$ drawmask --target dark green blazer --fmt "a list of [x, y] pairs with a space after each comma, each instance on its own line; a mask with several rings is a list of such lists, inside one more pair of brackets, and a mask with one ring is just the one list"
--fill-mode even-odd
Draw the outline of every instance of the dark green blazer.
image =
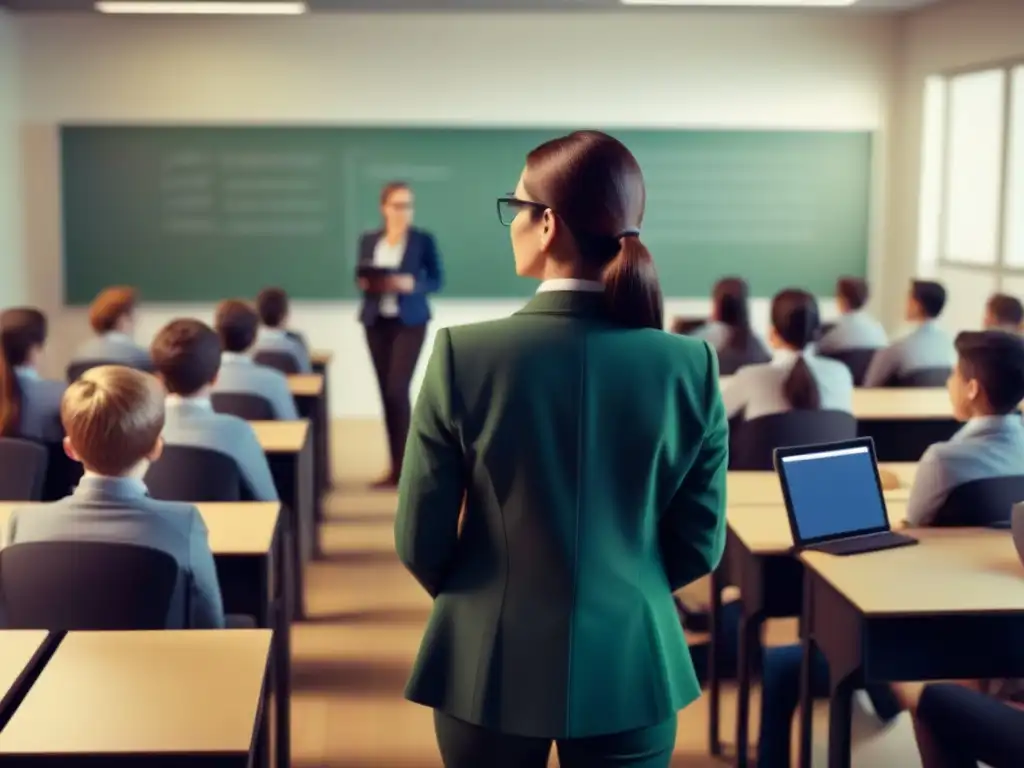
[[415, 411], [404, 460], [396, 525], [398, 556], [436, 601], [406, 693], [408, 698], [468, 722], [509, 734], [553, 738], [573, 738], [615, 733], [662, 723], [699, 696], [699, 687], [671, 593], [715, 568], [723, 551], [728, 432], [717, 380], [716, 354], [705, 342], [650, 329], [625, 329], [606, 320], [603, 294], [562, 291], [538, 294], [522, 311], [504, 320], [439, 330]]

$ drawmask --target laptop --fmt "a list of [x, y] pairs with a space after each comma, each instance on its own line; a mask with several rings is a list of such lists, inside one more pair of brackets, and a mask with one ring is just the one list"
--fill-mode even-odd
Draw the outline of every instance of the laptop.
[[842, 442], [774, 449], [774, 464], [781, 483], [792, 534], [796, 549], [824, 551], [836, 555], [849, 555], [918, 544], [917, 539], [891, 531], [872, 438], [860, 438]]

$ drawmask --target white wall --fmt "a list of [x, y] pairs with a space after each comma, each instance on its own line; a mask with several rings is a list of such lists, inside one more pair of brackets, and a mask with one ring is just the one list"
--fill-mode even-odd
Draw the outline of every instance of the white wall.
[[[915, 272], [918, 250], [918, 219], [921, 190], [921, 153], [925, 79], [932, 74], [1014, 58], [1024, 58], [1024, 3], [1019, 0], [958, 0], [922, 10], [906, 18], [901, 26], [899, 44], [899, 80], [894, 84], [891, 118], [894, 128], [889, 161], [890, 199], [887, 253], [884, 268], [885, 305], [890, 323], [896, 321], [908, 280]], [[968, 277], [951, 282], [947, 276], [947, 289], [961, 294], [960, 301], [952, 296], [945, 323], [951, 327], [973, 327], [978, 325], [987, 287]]]
[[19, 44], [15, 19], [0, 8], [0, 272], [5, 277], [0, 282], [0, 307], [26, 300], [26, 287], [23, 283], [23, 269], [24, 259], [22, 241], [23, 220], [21, 202], [21, 154], [19, 150], [20, 101], [19, 94]]
[[[321, 15], [288, 20], [193, 20], [34, 16], [21, 20], [24, 149], [29, 169], [24, 185], [32, 299], [51, 312], [62, 335], [54, 341], [51, 357], [60, 363], [85, 330], [81, 311], [61, 309], [61, 258], [57, 126], [63, 122], [474, 124], [598, 126], [692, 126], [886, 129], [895, 24], [891, 18], [868, 16], [647, 13], [635, 15]], [[299, 305], [294, 319], [315, 345], [335, 351], [333, 406], [338, 415], [375, 415], [379, 409], [375, 383], [351, 302]], [[437, 299], [434, 327], [505, 315], [519, 303]], [[885, 132], [880, 143], [873, 265], [877, 266], [883, 229]], [[167, 317], [198, 308], [166, 307], [145, 310], [139, 334], [147, 338]], [[673, 301], [671, 312], [704, 311], [704, 302]]]

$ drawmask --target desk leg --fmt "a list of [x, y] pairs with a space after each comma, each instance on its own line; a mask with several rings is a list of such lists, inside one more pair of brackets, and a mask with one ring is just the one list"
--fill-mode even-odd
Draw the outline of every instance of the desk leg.
[[276, 758], [276, 768], [287, 768], [290, 764], [290, 703], [291, 699], [290, 654], [290, 637], [291, 611], [290, 598], [292, 586], [290, 576], [294, 571], [294, 566], [290, 563], [292, 550], [291, 538], [293, 533], [286, 529], [283, 536], [278, 576], [280, 580], [275, 621], [274, 646], [274, 655]]
[[756, 663], [761, 651], [760, 634], [763, 616], [760, 612], [748, 616], [744, 610], [740, 620], [737, 665], [737, 692], [736, 759], [735, 765], [739, 768], [746, 768], [748, 763], [749, 741], [749, 718], [751, 681]]
[[812, 760], [813, 712], [813, 661], [816, 650], [811, 630], [814, 606], [812, 581], [810, 575], [805, 573], [803, 593], [803, 610], [800, 619], [800, 637], [803, 651], [801, 668], [799, 710], [799, 747], [798, 764], [799, 768], [811, 768]]
[[711, 573], [711, 601], [709, 621], [710, 637], [708, 649], [709, 726], [709, 751], [712, 756], [720, 756], [722, 752], [722, 745], [720, 737], [720, 695], [721, 691], [720, 644], [727, 639], [721, 637], [723, 616], [722, 591], [723, 587], [720, 568]]
[[327, 366], [323, 366], [321, 374], [323, 378], [323, 390], [320, 402], [324, 427], [323, 448], [323, 458], [325, 466], [324, 481], [324, 491], [328, 490], [333, 487], [333, 478], [332, 473], [333, 465], [331, 459], [331, 412], [329, 404], [330, 380]]
[[855, 676], [851, 675], [836, 681], [832, 686], [832, 692], [830, 701], [829, 724], [828, 768], [851, 768], [851, 734], [852, 700], [856, 686], [855, 681]]

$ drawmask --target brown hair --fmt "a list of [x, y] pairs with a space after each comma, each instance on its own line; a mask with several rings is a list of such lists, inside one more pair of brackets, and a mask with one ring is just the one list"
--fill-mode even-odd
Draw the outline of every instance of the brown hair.
[[[609, 135], [594, 131], [581, 131], [547, 142], [528, 153], [522, 184], [535, 201], [546, 206], [564, 222], [572, 233], [583, 264], [601, 272], [610, 313], [616, 321], [628, 327], [663, 328], [663, 300], [652, 256], [638, 238], [645, 207], [645, 187], [642, 172], [635, 158], [623, 144]], [[541, 211], [531, 207], [531, 216], [537, 216]]]
[[95, 298], [90, 307], [89, 314], [89, 322], [95, 332], [104, 333], [114, 330], [121, 318], [132, 313], [135, 309], [137, 298], [137, 293], [135, 289], [127, 286], [118, 286], [105, 289]]
[[221, 348], [217, 335], [209, 326], [195, 319], [179, 319], [169, 322], [155, 337], [150, 348], [154, 366], [169, 393], [189, 397], [214, 381], [220, 368]]
[[994, 412], [1003, 415], [1014, 413], [1024, 398], [1024, 340], [1018, 335], [996, 330], [976, 332], [962, 332], [955, 338], [955, 347], [959, 357], [959, 367], [965, 380], [976, 379]]
[[944, 287], [940, 282], [914, 279], [911, 283], [911, 295], [928, 318], [934, 319], [939, 317], [946, 303], [947, 295]]
[[715, 284], [712, 295], [712, 299], [718, 321], [727, 326], [730, 332], [727, 344], [728, 348], [742, 352], [748, 348], [752, 334], [749, 309], [749, 289], [746, 281], [738, 277], [724, 277]]
[[122, 366], [109, 365], [91, 368], [65, 390], [61, 404], [61, 419], [69, 441], [85, 467], [102, 475], [119, 476], [130, 470], [151, 453], [163, 429], [165, 417], [163, 392], [154, 376]]
[[47, 337], [47, 320], [45, 314], [34, 308], [23, 307], [9, 309], [0, 313], [0, 436], [13, 437], [20, 433], [22, 394], [15, 369], [28, 361], [32, 349], [43, 346]]
[[246, 351], [254, 344], [259, 326], [259, 317], [254, 309], [246, 302], [232, 299], [221, 302], [216, 309], [214, 325], [224, 351], [240, 353]]
[[991, 296], [986, 307], [1000, 326], [1012, 326], [1018, 329], [1024, 322], [1024, 306], [1018, 298], [1007, 294], [998, 293]]
[[282, 325], [288, 316], [289, 310], [289, 301], [287, 293], [281, 288], [272, 287], [261, 290], [256, 299], [256, 308], [261, 322], [267, 327], [276, 328]]
[[843, 300], [851, 311], [860, 310], [867, 302], [869, 298], [869, 288], [867, 283], [864, 279], [852, 277], [842, 277], [837, 280], [836, 287], [836, 295]]
[[395, 180], [387, 183], [382, 187], [380, 195], [380, 205], [383, 206], [387, 204], [392, 194], [395, 192], [403, 190], [411, 190], [409, 183], [399, 180]]
[[[796, 289], [788, 289], [780, 292], [773, 298], [771, 310], [771, 321], [776, 332], [783, 341], [801, 352], [816, 339], [820, 324], [820, 316], [816, 300], [809, 292]], [[816, 410], [820, 408], [820, 390], [806, 361], [802, 355], [792, 367], [783, 387], [783, 393], [792, 408], [798, 410]]]

